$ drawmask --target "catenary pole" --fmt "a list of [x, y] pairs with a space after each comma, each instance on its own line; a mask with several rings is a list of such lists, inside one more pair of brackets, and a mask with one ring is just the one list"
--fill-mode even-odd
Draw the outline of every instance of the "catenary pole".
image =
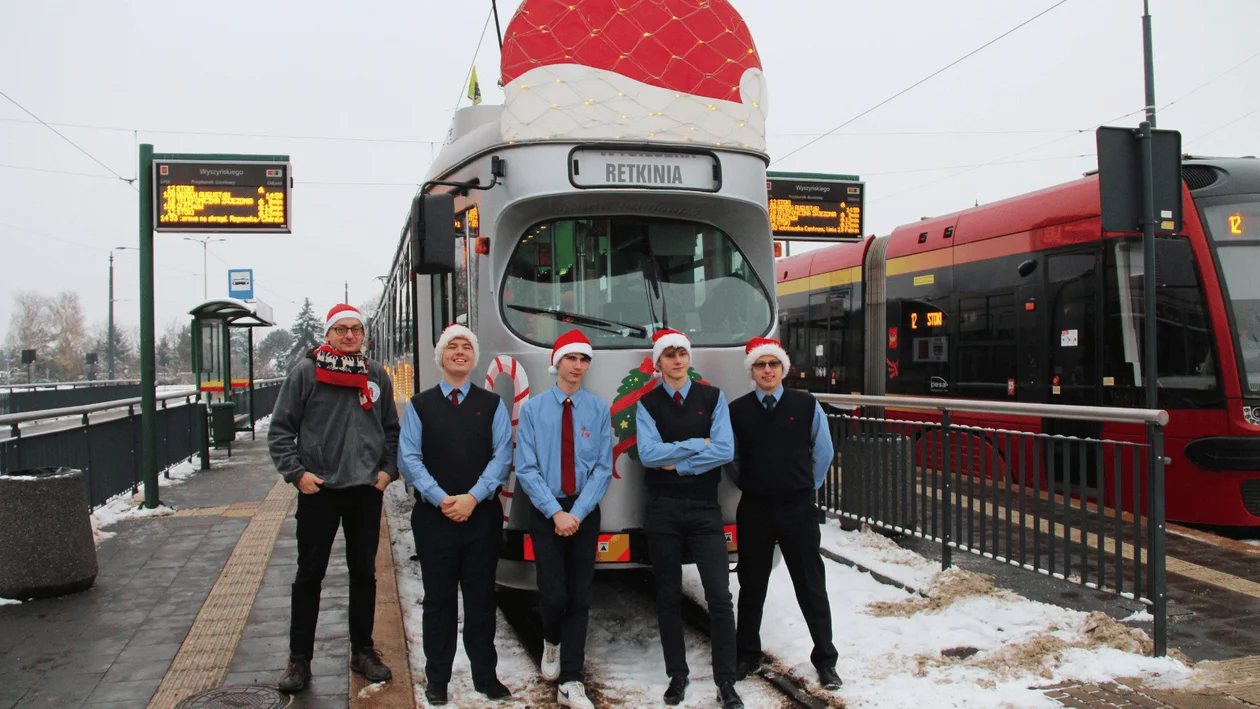
[[139, 154], [139, 237], [140, 265], [140, 341], [142, 432], [141, 472], [144, 489], [144, 506], [152, 510], [159, 505], [156, 449], [157, 435], [156, 414], [155, 327], [154, 304], [153, 185], [152, 167], [153, 145], [141, 143]]

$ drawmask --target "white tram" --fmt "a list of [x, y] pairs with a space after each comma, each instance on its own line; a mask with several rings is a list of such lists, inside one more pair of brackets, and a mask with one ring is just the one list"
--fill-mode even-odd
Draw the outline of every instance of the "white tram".
[[[574, 83], [572, 68], [550, 66], [514, 78], [506, 106], [475, 106], [456, 111], [447, 145], [438, 156], [403, 231], [382, 301], [369, 329], [371, 353], [391, 370], [400, 407], [417, 391], [435, 385], [441, 378], [430, 353], [442, 329], [449, 323], [466, 324], [478, 334], [481, 355], [473, 381], [500, 393], [515, 419], [524, 400], [555, 385], [547, 362], [555, 338], [572, 328], [581, 329], [597, 351], [584, 386], [613, 406], [614, 478], [603, 501], [598, 568], [629, 568], [649, 563], [644, 523], [646, 493], [634, 445], [636, 401], [655, 384], [650, 361], [652, 333], [666, 326], [689, 334], [695, 377], [723, 388], [729, 401], [752, 388], [743, 364], [745, 342], [754, 336], [773, 336], [775, 322], [773, 247], [767, 210], [764, 108], [753, 102], [765, 88], [759, 69], [742, 74], [743, 102], [721, 102], [728, 113], [749, 112], [761, 130], [759, 142], [692, 141], [684, 120], [668, 135], [647, 128], [613, 136], [628, 126], [545, 135], [545, 120], [524, 126], [519, 120], [520, 90], [543, 71], [548, 84]], [[535, 583], [527, 521], [529, 501], [513, 477], [501, 494], [507, 524], [498, 580], [506, 586], [529, 588]], [[725, 477], [720, 492], [733, 555], [738, 547], [733, 523], [739, 491]], [[565, 118], [580, 114], [589, 104], [571, 101]], [[681, 96], [701, 106], [713, 99]], [[600, 71], [604, 82], [626, 78]], [[645, 87], [642, 102], [661, 88]]]

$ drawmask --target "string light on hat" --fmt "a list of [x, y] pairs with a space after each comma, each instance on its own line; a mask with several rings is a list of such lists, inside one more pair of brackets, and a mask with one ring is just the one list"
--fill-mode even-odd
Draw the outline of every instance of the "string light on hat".
[[735, 146], [765, 151], [766, 86], [759, 57], [747, 25], [726, 0], [526, 0], [506, 28], [501, 68], [506, 98], [501, 122], [504, 138], [511, 141], [557, 138], [613, 138]]

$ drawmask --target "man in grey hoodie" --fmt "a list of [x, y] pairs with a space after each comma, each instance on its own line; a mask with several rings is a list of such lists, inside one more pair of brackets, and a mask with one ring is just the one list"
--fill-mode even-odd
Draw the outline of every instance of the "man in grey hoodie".
[[338, 527], [343, 528], [349, 574], [349, 622], [352, 670], [375, 682], [387, 681], [393, 676], [374, 647], [372, 638], [375, 610], [375, 566], [385, 486], [398, 477], [397, 458], [399, 424], [391, 380], [381, 365], [361, 355], [365, 325], [359, 310], [341, 303], [330, 310], [325, 325], [326, 342], [295, 366], [282, 385], [271, 422], [267, 443], [278, 473], [300, 491], [297, 509], [298, 570], [292, 587], [289, 667], [277, 685], [281, 692], [296, 693], [308, 685], [322, 584]]

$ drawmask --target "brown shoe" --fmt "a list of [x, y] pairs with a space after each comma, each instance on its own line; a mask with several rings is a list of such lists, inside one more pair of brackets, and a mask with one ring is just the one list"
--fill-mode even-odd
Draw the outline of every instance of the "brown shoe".
[[302, 691], [309, 684], [311, 677], [310, 660], [299, 657], [291, 657], [287, 670], [277, 684], [277, 688], [281, 693], [290, 694]]
[[392, 679], [392, 671], [382, 662], [380, 653], [373, 646], [369, 646], [352, 653], [350, 665], [351, 670], [363, 676], [373, 683], [385, 682]]

